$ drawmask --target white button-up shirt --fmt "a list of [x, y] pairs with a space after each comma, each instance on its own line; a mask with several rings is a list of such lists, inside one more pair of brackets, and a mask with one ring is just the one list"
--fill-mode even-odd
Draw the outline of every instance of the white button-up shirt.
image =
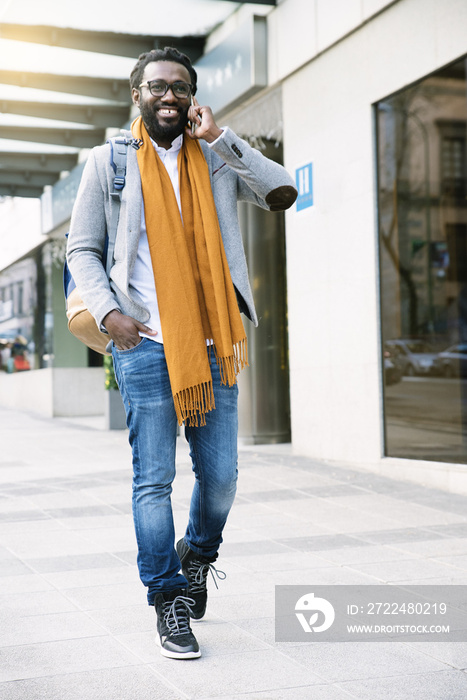
[[[144, 207], [143, 200], [141, 212], [141, 226], [138, 253], [130, 283], [149, 310], [151, 315], [146, 325], [157, 332], [157, 336], [149, 336], [140, 332], [141, 337], [147, 337], [159, 343], [163, 343], [162, 331], [156, 291], [154, 275], [147, 236]], [[173, 141], [170, 149], [161, 148], [151, 139], [153, 145], [168, 173], [171, 181], [179, 208], [181, 214], [181, 206], [177, 158], [183, 143], [183, 133]]]

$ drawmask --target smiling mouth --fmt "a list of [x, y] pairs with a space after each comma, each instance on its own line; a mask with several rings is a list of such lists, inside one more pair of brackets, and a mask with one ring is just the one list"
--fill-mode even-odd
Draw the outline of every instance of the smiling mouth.
[[160, 108], [159, 107], [158, 112], [161, 116], [173, 116], [178, 114], [178, 110], [177, 109], [165, 108]]

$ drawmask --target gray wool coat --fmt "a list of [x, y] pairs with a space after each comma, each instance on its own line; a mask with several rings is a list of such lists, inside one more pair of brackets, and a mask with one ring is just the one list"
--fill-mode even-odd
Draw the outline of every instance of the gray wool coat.
[[[67, 261], [82, 299], [102, 330], [102, 321], [109, 312], [115, 309], [144, 323], [148, 320], [150, 315], [135, 290], [129, 284], [137, 255], [140, 234], [142, 199], [141, 181], [136, 150], [128, 147], [126, 182], [122, 196], [113, 263], [108, 281], [101, 259], [107, 229], [110, 223], [111, 207], [110, 192], [113, 186], [114, 173], [110, 163], [110, 144], [105, 144], [92, 150], [85, 167], [73, 210], [67, 248]], [[249, 281], [246, 260], [238, 221], [237, 201], [253, 202], [261, 207], [274, 211], [285, 210], [294, 203], [297, 193], [293, 181], [283, 167], [266, 158], [227, 128], [211, 148], [202, 140], [201, 145], [208, 165], [212, 188], [225, 250], [240, 309], [257, 326], [257, 317]], [[123, 135], [131, 139], [131, 133], [124, 131]]]

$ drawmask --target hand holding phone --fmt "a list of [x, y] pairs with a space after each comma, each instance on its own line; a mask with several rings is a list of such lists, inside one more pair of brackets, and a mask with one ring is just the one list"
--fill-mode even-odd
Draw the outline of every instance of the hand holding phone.
[[201, 106], [197, 101], [196, 97], [192, 96], [191, 101], [191, 105], [188, 111], [188, 119], [191, 128], [187, 128], [186, 132], [189, 137], [196, 140], [203, 139], [209, 143], [217, 139], [223, 131], [216, 125], [211, 108], [208, 106]]
[[[197, 125], [194, 118], [190, 120], [191, 126], [191, 131], [192, 135], [194, 135]], [[195, 103], [194, 98], [195, 97], [191, 96], [191, 105], [193, 108], [195, 107]], [[198, 113], [197, 116], [201, 123], [201, 117]]]

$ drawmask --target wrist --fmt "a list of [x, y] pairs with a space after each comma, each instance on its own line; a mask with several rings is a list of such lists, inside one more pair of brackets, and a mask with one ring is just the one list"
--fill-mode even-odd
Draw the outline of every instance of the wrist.
[[223, 130], [216, 126], [211, 129], [206, 133], [204, 138], [208, 143], [212, 143], [218, 139], [222, 134]]
[[108, 313], [104, 318], [102, 321], [102, 324], [108, 331], [107, 324], [112, 324], [112, 319], [116, 318], [116, 314], [121, 315], [121, 313], [118, 309], [114, 309]]

